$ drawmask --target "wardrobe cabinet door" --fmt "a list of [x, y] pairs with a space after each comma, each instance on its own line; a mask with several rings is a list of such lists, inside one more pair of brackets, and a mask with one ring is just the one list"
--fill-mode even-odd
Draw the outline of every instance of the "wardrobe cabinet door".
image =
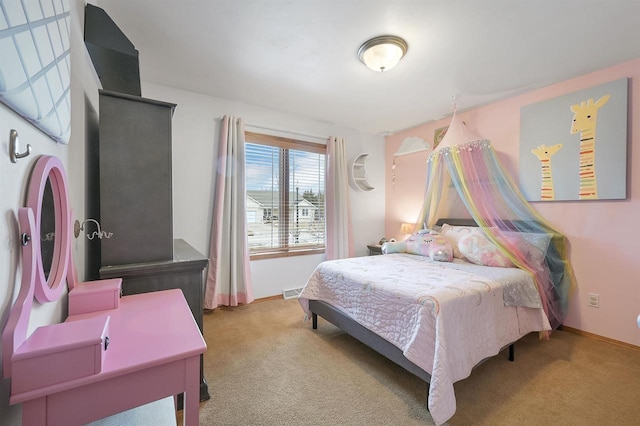
[[99, 185], [100, 219], [102, 230], [113, 233], [111, 238], [101, 240], [101, 266], [169, 260], [173, 258], [172, 187], [171, 120], [175, 105], [163, 102], [107, 91], [100, 91], [99, 116]]

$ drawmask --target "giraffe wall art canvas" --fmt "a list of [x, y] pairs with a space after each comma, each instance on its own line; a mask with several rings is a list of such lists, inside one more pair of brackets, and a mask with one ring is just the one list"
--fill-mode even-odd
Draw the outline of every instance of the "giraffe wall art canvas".
[[556, 201], [625, 199], [627, 195], [627, 115], [628, 79], [624, 78], [597, 86], [522, 107], [521, 116], [519, 163], [520, 190], [528, 201]]

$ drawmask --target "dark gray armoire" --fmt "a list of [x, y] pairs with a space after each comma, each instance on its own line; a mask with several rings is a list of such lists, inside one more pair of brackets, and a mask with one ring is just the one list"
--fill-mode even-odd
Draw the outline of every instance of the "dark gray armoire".
[[[172, 196], [172, 118], [176, 104], [116, 92], [101, 90], [99, 94], [99, 111], [97, 144], [88, 150], [88, 167], [94, 175], [99, 171], [89, 202], [88, 212], [99, 212], [99, 221], [103, 231], [112, 234], [110, 238], [101, 238], [98, 249], [88, 250], [88, 256], [97, 256], [99, 261], [94, 262], [98, 271], [87, 271], [87, 276], [97, 275], [102, 279], [121, 277], [123, 295], [127, 295], [171, 289], [181, 289], [199, 327], [203, 331], [204, 270], [209, 260], [183, 240], [173, 238]], [[201, 355], [201, 400], [209, 399], [208, 388], [203, 372]]]
[[101, 240], [101, 266], [168, 260], [173, 258], [172, 197], [172, 157], [171, 153], [172, 135], [171, 122], [175, 104], [120, 93], [101, 90], [99, 94], [99, 128], [100, 222], [103, 230], [114, 234], [111, 238]]

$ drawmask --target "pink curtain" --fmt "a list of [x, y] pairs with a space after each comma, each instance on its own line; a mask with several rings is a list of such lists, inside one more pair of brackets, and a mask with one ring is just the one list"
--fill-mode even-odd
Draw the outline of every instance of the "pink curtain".
[[247, 304], [253, 301], [247, 237], [245, 176], [245, 145], [243, 123], [241, 119], [228, 116], [224, 116], [221, 123], [217, 166], [209, 260], [204, 305], [205, 309], [213, 309], [219, 306], [236, 306], [240, 304]]
[[348, 179], [348, 167], [345, 152], [345, 139], [336, 137], [330, 137], [327, 144], [326, 187], [326, 228], [327, 232], [326, 245], [326, 260], [354, 257], [354, 249], [350, 216], [349, 186]]

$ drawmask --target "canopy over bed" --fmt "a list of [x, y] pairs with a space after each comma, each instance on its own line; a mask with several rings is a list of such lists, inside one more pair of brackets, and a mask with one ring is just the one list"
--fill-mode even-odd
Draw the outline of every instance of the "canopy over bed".
[[[569, 291], [573, 282], [572, 268], [568, 260], [568, 250], [566, 238], [535, 211], [522, 195], [499, 161], [489, 140], [474, 135], [454, 113], [451, 123], [441, 143], [428, 157], [427, 168], [427, 186], [424, 202], [418, 222], [431, 229], [438, 218], [455, 216], [458, 209], [465, 208], [481, 229], [486, 237], [517, 267], [530, 273], [538, 288], [543, 306], [551, 325], [555, 329], [563, 323], [567, 308]], [[527, 242], [535, 234], [548, 236], [548, 248], [543, 262], [536, 261], [536, 256], [532, 256]]]

